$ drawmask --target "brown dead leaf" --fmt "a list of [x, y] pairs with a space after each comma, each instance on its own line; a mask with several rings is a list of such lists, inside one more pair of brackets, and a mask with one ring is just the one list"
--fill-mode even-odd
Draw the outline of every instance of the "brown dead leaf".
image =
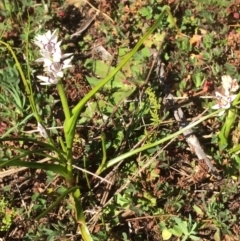
[[201, 35], [196, 34], [194, 35], [193, 36], [190, 40], [190, 44], [192, 45], [196, 43], [197, 48], [198, 47], [201, 41], [202, 37]]

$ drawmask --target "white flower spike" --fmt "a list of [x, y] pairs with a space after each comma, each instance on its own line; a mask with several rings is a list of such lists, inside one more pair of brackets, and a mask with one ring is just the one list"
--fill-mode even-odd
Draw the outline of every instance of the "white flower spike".
[[58, 78], [62, 78], [64, 74], [63, 71], [64, 69], [72, 67], [70, 63], [73, 57], [69, 57], [73, 54], [71, 53], [62, 54], [60, 47], [61, 43], [61, 41], [57, 42], [58, 37], [57, 35], [57, 31], [55, 30], [52, 34], [50, 30], [45, 35], [38, 35], [36, 38], [35, 43], [40, 49], [41, 58], [39, 58], [34, 62], [43, 62], [44, 70], [45, 74], [46, 72], [46, 76], [41, 75], [36, 77], [42, 81], [41, 84], [44, 85], [58, 84], [59, 80]]
[[[231, 105], [231, 102], [235, 99], [237, 95], [226, 96], [221, 94], [222, 93], [216, 92], [215, 91], [216, 98], [217, 96], [218, 103], [216, 105], [212, 106], [212, 109], [229, 109]], [[224, 114], [225, 110], [224, 110], [220, 112], [219, 115], [220, 116]]]

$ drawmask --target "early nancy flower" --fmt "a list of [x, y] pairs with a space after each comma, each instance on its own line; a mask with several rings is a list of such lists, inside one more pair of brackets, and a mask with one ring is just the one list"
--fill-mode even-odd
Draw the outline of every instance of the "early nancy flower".
[[63, 71], [61, 70], [65, 70], [64, 69], [72, 67], [72, 65], [70, 65], [70, 63], [72, 59], [72, 57], [70, 58], [63, 60], [65, 61], [57, 62], [52, 62], [51, 60], [47, 59], [44, 60], [44, 68], [45, 72], [52, 73], [56, 76], [61, 77], [62, 79], [63, 75]]
[[34, 43], [42, 50], [44, 51], [51, 52], [58, 51], [60, 48], [61, 41], [59, 42], [57, 42], [58, 37], [57, 34], [57, 30], [55, 30], [52, 34], [50, 30], [45, 34], [36, 36]]
[[[218, 103], [216, 105], [212, 106], [212, 109], [226, 109], [230, 108], [231, 104], [231, 102], [235, 99], [237, 95], [233, 95], [229, 96], [220, 94], [222, 93], [216, 92], [215, 91], [216, 98], [217, 96]], [[220, 116], [224, 114], [225, 110], [224, 110], [220, 112], [219, 115]]]
[[36, 76], [43, 82], [40, 84], [45, 85], [58, 84], [59, 80], [59, 78], [62, 78], [64, 74], [63, 70], [72, 66], [70, 63], [73, 57], [69, 57], [73, 54], [70, 53], [62, 54], [60, 47], [61, 41], [57, 42], [58, 36], [57, 38], [56, 29], [52, 34], [50, 30], [45, 35], [39, 35], [37, 36], [35, 41], [34, 41], [37, 46], [40, 47], [40, 53], [42, 57], [37, 59], [36, 62], [43, 62], [44, 70], [46, 74], [46, 76]]

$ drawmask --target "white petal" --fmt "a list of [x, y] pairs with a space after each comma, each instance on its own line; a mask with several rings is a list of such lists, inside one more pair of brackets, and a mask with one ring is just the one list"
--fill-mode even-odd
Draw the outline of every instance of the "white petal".
[[56, 50], [59, 50], [59, 48], [61, 52], [60, 46], [62, 41], [60, 41], [56, 43], [55, 46]]
[[218, 104], [215, 105], [210, 108], [215, 109], [220, 109], [220, 105]]
[[34, 42], [41, 50], [43, 47], [43, 43], [39, 41], [34, 41]]
[[230, 92], [234, 92], [238, 90], [239, 88], [239, 86], [236, 79], [232, 79], [232, 77], [228, 75], [224, 75], [223, 77], [222, 75], [222, 85], [225, 91], [226, 96]]
[[228, 89], [224, 89], [224, 94], [225, 96], [229, 96], [230, 95], [230, 91]]
[[44, 58], [44, 67], [51, 67], [49, 66], [53, 65], [54, 62], [50, 59], [48, 58]]
[[49, 77], [45, 76], [37, 76], [37, 78], [44, 82], [49, 82], [48, 79], [49, 81]]
[[217, 115], [220, 116], [222, 115], [226, 112], [224, 110], [222, 111]]
[[50, 38], [48, 39], [51, 41], [55, 43], [57, 43], [57, 37], [58, 39], [57, 32], [57, 28], [56, 31], [55, 29], [53, 33], [52, 33]]
[[52, 34], [50, 30], [48, 32], [42, 35], [37, 35], [35, 38], [34, 42], [37, 46], [43, 50], [51, 50], [50, 52], [57, 50], [60, 48], [61, 41], [59, 42], [57, 42], [58, 37], [57, 34], [57, 30], [55, 30]]
[[231, 105], [230, 106], [230, 101], [229, 100], [224, 102], [223, 100], [221, 107], [221, 108], [225, 109], [229, 109]]
[[222, 78], [222, 85], [224, 89], [227, 88], [229, 88], [231, 85], [232, 81], [232, 77], [228, 75], [223, 75]]
[[62, 69], [69, 68], [73, 66], [71, 64], [70, 66], [71, 59], [72, 61], [73, 56], [63, 61], [63, 65]]
[[231, 95], [230, 97], [232, 103], [234, 101], [237, 96], [238, 95]]
[[230, 91], [234, 92], [238, 90], [239, 88], [239, 86], [236, 79], [233, 79], [232, 85]]
[[58, 82], [58, 80], [56, 76], [54, 79], [54, 76], [50, 77], [46, 76], [38, 76], [36, 77], [42, 81], [43, 81], [43, 83], [39, 83], [44, 85], [57, 84]]
[[37, 129], [42, 137], [47, 138], [48, 138], [48, 135], [46, 131], [42, 125], [38, 122], [38, 124]]
[[60, 62], [61, 58], [62, 58], [62, 56], [61, 52], [54, 52], [52, 56], [53, 62]]
[[38, 58], [38, 59], [34, 61], [36, 62], [44, 62], [45, 58], [43, 57], [42, 58]]
[[226, 97], [219, 92], [215, 92], [216, 97], [219, 98], [223, 98]]
[[74, 54], [72, 53], [67, 53], [62, 55], [62, 59], [66, 58]]
[[55, 73], [58, 77], [62, 78], [64, 74], [63, 71], [60, 71]]
[[221, 77], [222, 81], [223, 86], [224, 85], [231, 84], [232, 80], [231, 76], [227, 75], [224, 75]]

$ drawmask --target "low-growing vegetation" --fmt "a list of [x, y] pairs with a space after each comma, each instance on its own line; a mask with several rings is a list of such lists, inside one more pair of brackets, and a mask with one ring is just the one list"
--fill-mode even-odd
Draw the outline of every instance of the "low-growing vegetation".
[[240, 208], [239, 108], [240, 24], [239, 1], [205, 0], [141, 0], [135, 1], [111, 0], [3, 0], [0, 4], [0, 50], [0, 165], [0, 240], [49, 240], [121, 240], [182, 241], [193, 240], [236, 241], [240, 239]]

